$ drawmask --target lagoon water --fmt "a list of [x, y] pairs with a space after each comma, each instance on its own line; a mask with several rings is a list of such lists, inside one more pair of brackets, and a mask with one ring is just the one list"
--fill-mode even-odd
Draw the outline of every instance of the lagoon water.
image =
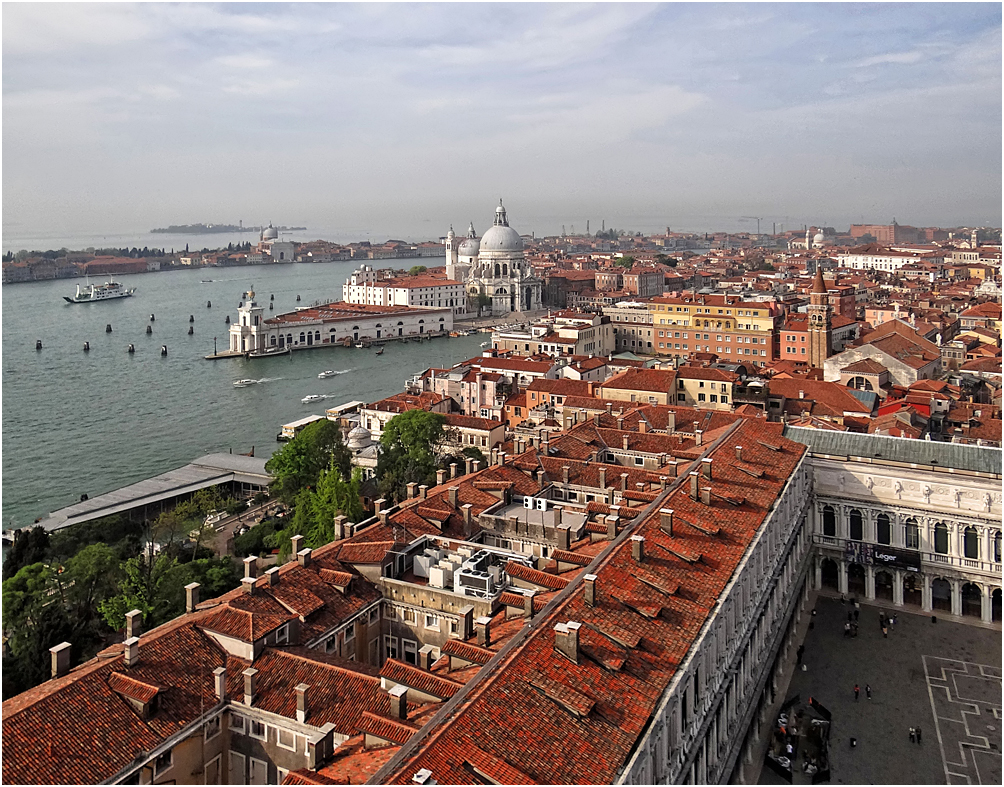
[[[214, 348], [214, 336], [221, 350], [228, 346], [226, 316], [235, 321], [242, 292], [253, 286], [261, 304], [275, 295], [273, 316], [320, 299], [341, 300], [341, 286], [358, 262], [216, 268], [122, 276], [124, 286], [138, 288], [134, 297], [94, 304], [67, 304], [62, 296], [73, 294], [78, 278], [2, 286], [2, 526], [21, 526], [79, 499], [83, 492], [92, 497], [182, 465], [207, 452], [255, 452], [258, 457], [273, 453], [280, 425], [350, 400], [372, 401], [402, 390], [405, 379], [430, 366], [448, 366], [480, 353], [481, 335], [414, 344], [389, 343], [383, 355], [355, 348], [318, 348], [278, 358], [203, 360]], [[270, 381], [238, 389], [231, 384], [242, 377]], [[310, 393], [326, 395], [324, 402], [304, 406], [299, 400]], [[317, 373], [326, 370], [349, 370], [328, 379], [317, 379]], [[398, 263], [441, 265], [444, 259], [432, 258]], [[195, 316], [194, 336], [187, 336], [190, 314]], [[34, 349], [37, 338], [44, 342], [42, 351]], [[159, 349], [166, 343], [169, 355], [162, 357]]]

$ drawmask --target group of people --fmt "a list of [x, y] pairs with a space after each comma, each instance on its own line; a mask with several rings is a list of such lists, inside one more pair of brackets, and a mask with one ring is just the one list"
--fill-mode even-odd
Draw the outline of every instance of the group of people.
[[[844, 637], [856, 637], [858, 633], [858, 624], [860, 612], [860, 603], [853, 597], [850, 602], [854, 608], [847, 612], [847, 620], [844, 624]], [[887, 616], [884, 610], [879, 610], [879, 617], [880, 627], [884, 637], [888, 638], [888, 634], [890, 627], [894, 629], [897, 622], [897, 613]], [[841, 596], [841, 604], [846, 603], [845, 597]]]
[[920, 744], [921, 740], [922, 732], [920, 727], [909, 727], [909, 735], [911, 743], [915, 743]]

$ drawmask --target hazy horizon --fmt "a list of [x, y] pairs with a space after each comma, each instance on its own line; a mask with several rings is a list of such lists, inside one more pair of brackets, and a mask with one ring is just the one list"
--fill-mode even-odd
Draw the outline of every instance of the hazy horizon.
[[[612, 226], [630, 230], [749, 231], [785, 226], [899, 222], [921, 227], [1001, 224], [1001, 6], [997, 4], [927, 4], [411, 5], [7, 4], [3, 8], [3, 248], [13, 239], [132, 233], [168, 225], [204, 222], [291, 224], [407, 239], [440, 237], [448, 228], [484, 230], [501, 195], [519, 232], [542, 235]], [[150, 245], [171, 246], [168, 236], [150, 235]]]

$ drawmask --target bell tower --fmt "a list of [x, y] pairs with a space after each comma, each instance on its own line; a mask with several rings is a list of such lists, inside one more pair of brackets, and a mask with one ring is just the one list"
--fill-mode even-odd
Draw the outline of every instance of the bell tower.
[[822, 269], [817, 261], [817, 268], [810, 294], [810, 304], [808, 308], [809, 323], [808, 327], [809, 337], [809, 363], [811, 367], [823, 368], [825, 360], [829, 356], [831, 347], [831, 333], [832, 329], [831, 318], [832, 311], [828, 301], [827, 289], [823, 279]]

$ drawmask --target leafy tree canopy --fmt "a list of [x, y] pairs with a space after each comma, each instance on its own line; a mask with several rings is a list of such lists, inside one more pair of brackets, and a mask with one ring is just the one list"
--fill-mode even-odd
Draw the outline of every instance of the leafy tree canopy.
[[301, 489], [315, 484], [322, 470], [328, 466], [332, 459], [345, 477], [349, 477], [351, 472], [351, 455], [343, 441], [339, 424], [326, 419], [309, 424], [291, 441], [287, 443], [268, 460], [265, 469], [275, 477], [271, 487], [275, 494], [288, 503], [293, 502]]
[[412, 276], [416, 276], [422, 273], [427, 272], [427, 267], [423, 265], [416, 265], [409, 269], [408, 273]]

